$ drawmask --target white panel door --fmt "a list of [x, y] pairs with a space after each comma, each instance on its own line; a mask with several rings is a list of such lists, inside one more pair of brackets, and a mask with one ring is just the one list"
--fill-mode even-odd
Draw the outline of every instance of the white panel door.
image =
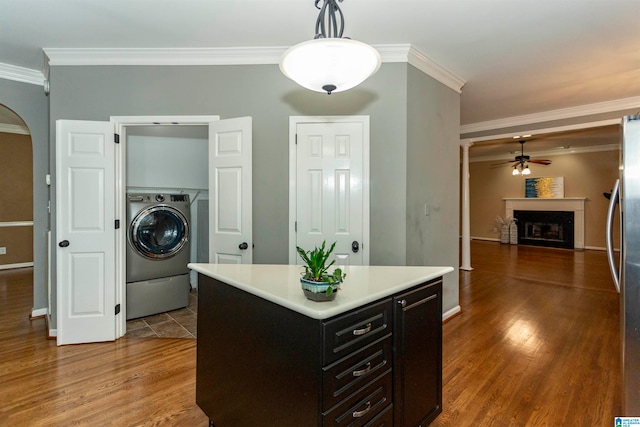
[[209, 213], [210, 217], [209, 248], [209, 261], [213, 263], [223, 263], [252, 264], [252, 117], [233, 118], [209, 123]]
[[115, 236], [115, 149], [113, 124], [108, 122], [98, 122], [58, 120], [56, 124], [56, 183], [57, 289], [57, 345], [115, 340], [116, 329], [115, 308]]
[[296, 245], [308, 250], [320, 245], [324, 239], [329, 244], [337, 242], [333, 255], [336, 261], [335, 266], [361, 265], [369, 262], [363, 256], [364, 224], [363, 217], [369, 213], [364, 211], [364, 154], [363, 143], [364, 139], [363, 122], [339, 122], [337, 123], [298, 123], [296, 129], [297, 136], [296, 153], [296, 218], [297, 222]]

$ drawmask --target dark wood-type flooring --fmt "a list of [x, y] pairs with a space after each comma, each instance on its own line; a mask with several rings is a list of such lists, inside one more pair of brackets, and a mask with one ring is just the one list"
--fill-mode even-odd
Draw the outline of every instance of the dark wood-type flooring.
[[[460, 301], [463, 312], [444, 324], [443, 412], [431, 426], [609, 426], [620, 411], [619, 316], [618, 298], [611, 281], [604, 252], [547, 249], [473, 241], [472, 246], [472, 272], [460, 272]], [[207, 418], [195, 404], [195, 339], [123, 338], [115, 342], [57, 347], [55, 341], [47, 340], [44, 319], [29, 319], [32, 301], [32, 273], [30, 269], [0, 271], [0, 426], [207, 426]]]

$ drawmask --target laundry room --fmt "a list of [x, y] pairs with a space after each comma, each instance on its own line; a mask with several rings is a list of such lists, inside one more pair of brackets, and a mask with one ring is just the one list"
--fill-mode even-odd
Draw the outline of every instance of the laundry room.
[[126, 133], [126, 202], [127, 218], [126, 281], [127, 319], [139, 318], [182, 308], [189, 305], [191, 289], [197, 289], [197, 276], [186, 267], [187, 262], [208, 262], [208, 126], [198, 125], [152, 125], [148, 126], [128, 126]]

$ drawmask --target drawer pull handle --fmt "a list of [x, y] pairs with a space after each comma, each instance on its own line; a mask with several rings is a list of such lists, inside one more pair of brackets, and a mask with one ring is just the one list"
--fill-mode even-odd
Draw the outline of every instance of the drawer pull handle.
[[371, 370], [371, 363], [369, 362], [367, 362], [366, 366], [364, 369], [358, 370], [353, 371], [352, 374], [355, 377], [359, 377], [366, 374], [367, 373]]
[[367, 407], [361, 411], [354, 411], [352, 415], [353, 417], [354, 418], [358, 418], [362, 417], [368, 413], [371, 409], [371, 401], [367, 402]]
[[371, 323], [368, 323], [365, 328], [353, 330], [353, 334], [354, 336], [358, 336], [363, 335], [371, 331], [372, 325]]

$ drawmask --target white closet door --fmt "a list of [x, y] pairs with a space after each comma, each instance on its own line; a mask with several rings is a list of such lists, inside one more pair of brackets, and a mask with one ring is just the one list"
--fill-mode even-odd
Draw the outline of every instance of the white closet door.
[[209, 261], [213, 263], [223, 263], [252, 264], [252, 259], [252, 117], [233, 118], [209, 123], [209, 213], [210, 217], [209, 234]]
[[57, 120], [56, 125], [56, 187], [57, 313], [57, 345], [115, 340], [116, 327], [115, 304], [115, 180], [115, 149], [113, 124], [107, 122]]
[[322, 241], [327, 241], [327, 246], [337, 241], [333, 255], [336, 266], [363, 265], [363, 218], [365, 214], [363, 206], [363, 123], [351, 122], [338, 123], [298, 123], [297, 128], [297, 165], [296, 188], [297, 245], [307, 250], [321, 245]]

